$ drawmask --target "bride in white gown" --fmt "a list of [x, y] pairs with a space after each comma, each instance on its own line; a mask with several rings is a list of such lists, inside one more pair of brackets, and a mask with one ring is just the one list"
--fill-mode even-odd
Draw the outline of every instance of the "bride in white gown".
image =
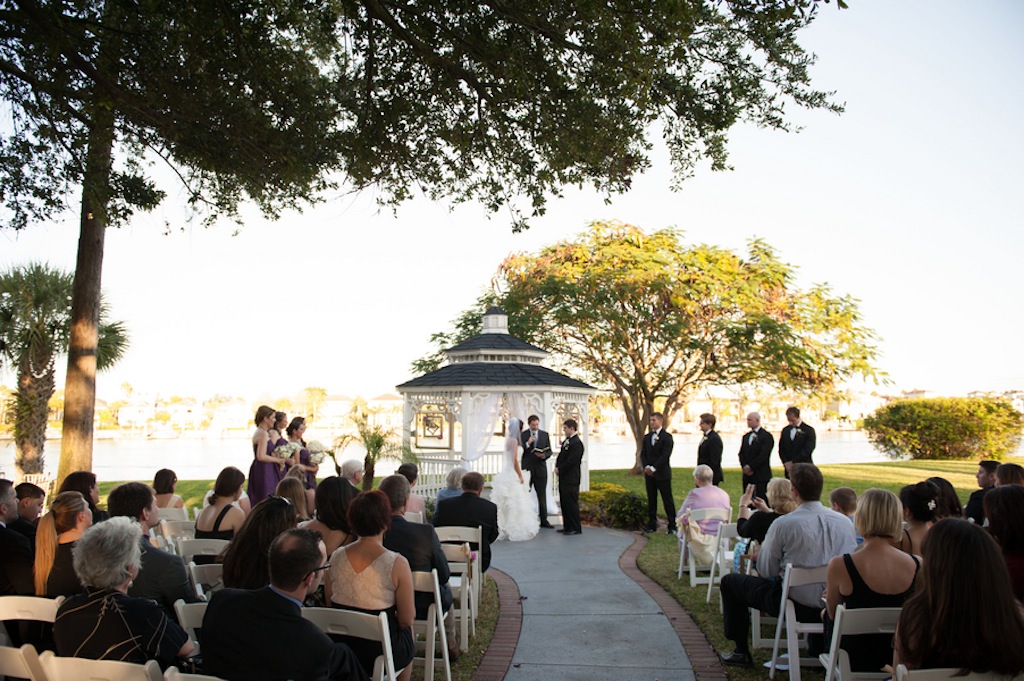
[[519, 419], [514, 418], [509, 421], [508, 435], [505, 446], [504, 469], [493, 478], [490, 499], [497, 507], [498, 513], [499, 539], [507, 539], [511, 541], [523, 541], [531, 539], [539, 533], [539, 518], [534, 500], [529, 490], [529, 472], [523, 473], [520, 466], [521, 431], [522, 425]]

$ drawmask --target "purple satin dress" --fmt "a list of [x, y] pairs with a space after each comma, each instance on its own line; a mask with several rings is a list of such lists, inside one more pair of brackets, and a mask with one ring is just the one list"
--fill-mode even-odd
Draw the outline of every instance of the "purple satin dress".
[[[276, 463], [259, 461], [255, 457], [257, 444], [253, 444], [254, 458], [251, 466], [248, 481], [247, 493], [252, 507], [275, 492], [277, 485], [283, 477], [283, 472]], [[272, 450], [286, 440], [282, 439], [275, 443], [268, 442], [267, 455], [272, 455]]]
[[[307, 488], [316, 490], [317, 485], [315, 475], [312, 471], [306, 471], [305, 483]], [[309, 451], [304, 447], [300, 449], [299, 455], [300, 463], [305, 466], [310, 466], [309, 460], [310, 456]]]

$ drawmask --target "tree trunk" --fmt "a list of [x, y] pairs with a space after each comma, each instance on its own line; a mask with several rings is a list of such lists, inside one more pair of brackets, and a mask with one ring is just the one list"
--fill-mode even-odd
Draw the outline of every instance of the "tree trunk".
[[15, 412], [14, 434], [16, 450], [15, 467], [19, 477], [28, 474], [43, 473], [45, 437], [48, 419], [48, 403], [55, 390], [55, 375], [52, 351], [47, 358], [37, 358], [44, 369], [38, 369], [32, 358], [24, 358], [19, 368], [18, 389], [15, 398], [18, 406]]
[[[96, 369], [101, 282], [107, 209], [110, 193], [111, 162], [114, 136], [114, 115], [110, 109], [96, 101], [91, 112], [92, 126], [90, 130], [86, 165], [83, 181], [80, 235], [72, 298], [71, 322], [61, 454], [57, 485], [71, 472], [92, 469], [93, 428], [96, 390]], [[113, 60], [100, 60], [107, 64]]]
[[375, 472], [375, 462], [373, 457], [369, 454], [367, 454], [364, 459], [364, 475], [362, 483], [362, 491], [369, 491], [373, 489], [373, 484]]

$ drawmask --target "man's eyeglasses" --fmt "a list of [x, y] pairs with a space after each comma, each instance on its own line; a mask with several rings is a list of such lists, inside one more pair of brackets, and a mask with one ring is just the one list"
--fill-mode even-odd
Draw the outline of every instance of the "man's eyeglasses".
[[327, 570], [331, 568], [331, 563], [329, 562], [321, 566], [312, 569], [309, 574], [315, 574], [315, 573], [323, 570]]

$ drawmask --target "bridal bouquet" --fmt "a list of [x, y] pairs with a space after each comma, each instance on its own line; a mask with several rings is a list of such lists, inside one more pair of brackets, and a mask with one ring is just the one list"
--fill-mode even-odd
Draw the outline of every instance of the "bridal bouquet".
[[271, 454], [275, 457], [283, 459], [290, 459], [301, 450], [301, 444], [290, 442], [285, 444], [275, 447]]
[[314, 465], [320, 465], [329, 453], [325, 445], [318, 441], [311, 441], [307, 444], [306, 448], [309, 453], [309, 462]]

